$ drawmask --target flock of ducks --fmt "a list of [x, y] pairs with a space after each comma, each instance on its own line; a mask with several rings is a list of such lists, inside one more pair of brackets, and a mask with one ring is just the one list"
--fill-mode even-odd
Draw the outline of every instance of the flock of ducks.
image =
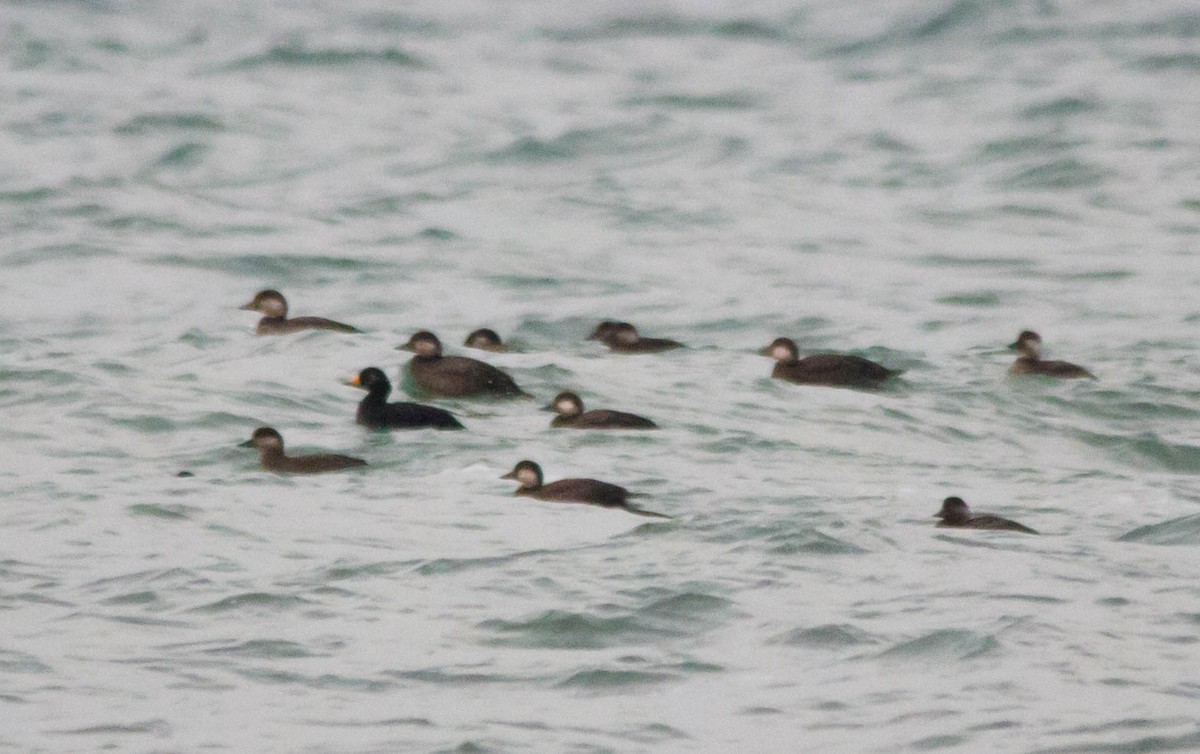
[[[423, 392], [432, 397], [514, 399], [532, 399], [507, 373], [480, 360], [446, 355], [436, 334], [422, 329], [397, 349], [414, 353], [406, 366], [407, 377]], [[795, 341], [781, 336], [759, 352], [776, 360], [771, 377], [799, 384], [875, 389], [902, 372], [858, 356], [830, 352], [801, 357]], [[371, 429], [417, 429], [460, 430], [465, 428], [452, 413], [438, 407], [410, 402], [388, 402], [392, 386], [382, 369], [368, 366], [346, 384], [368, 391], [356, 410], [356, 422]], [[518, 482], [516, 494], [545, 501], [583, 503], [658, 518], [671, 517], [629, 505], [629, 498], [640, 496], [614, 484], [587, 478], [568, 478], [546, 484], [539, 464], [523, 459], [504, 478]], [[367, 466], [363, 459], [335, 454], [287, 456], [281, 434], [271, 427], [259, 427], [242, 446], [258, 449], [262, 467], [272, 472], [299, 474], [323, 473]], [[630, 413], [605, 409], [586, 411], [580, 396], [564, 390], [543, 409], [557, 413], [550, 427], [592, 430], [650, 430], [658, 428], [652, 420]], [[263, 314], [255, 329], [258, 335], [281, 335], [316, 329], [345, 333], [361, 333], [354, 326], [320, 317], [288, 317], [287, 299], [277, 290], [263, 290], [240, 309]], [[1009, 347], [1019, 355], [1008, 371], [1010, 375], [1038, 375], [1061, 379], [1096, 378], [1090, 371], [1072, 363], [1041, 359], [1041, 338], [1036, 332], [1025, 330]], [[599, 341], [614, 352], [628, 354], [658, 353], [686, 347], [673, 339], [642, 337], [631, 323], [606, 320], [599, 323], [586, 339]], [[975, 515], [960, 497], [947, 497], [937, 515], [938, 526], [1038, 533], [1020, 523], [992, 515]], [[469, 334], [463, 345], [496, 353], [509, 350], [495, 331], [484, 327]]]

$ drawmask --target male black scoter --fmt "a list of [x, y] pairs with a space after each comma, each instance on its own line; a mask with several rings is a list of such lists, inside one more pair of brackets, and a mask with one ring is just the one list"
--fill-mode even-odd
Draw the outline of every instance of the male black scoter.
[[412, 335], [408, 342], [397, 348], [415, 353], [407, 365], [408, 372], [415, 384], [431, 395], [448, 397], [487, 396], [501, 398], [524, 398], [533, 397], [520, 389], [509, 375], [489, 364], [472, 358], [442, 355], [442, 344], [434, 333], [422, 330]]
[[599, 323], [586, 340], [597, 340], [601, 342], [614, 352], [623, 353], [654, 353], [685, 347], [682, 343], [669, 339], [644, 337], [640, 336], [636, 328], [630, 323], [605, 320]]
[[514, 494], [552, 502], [569, 502], [589, 504], [607, 508], [617, 508], [641, 516], [669, 519], [667, 515], [631, 507], [626, 500], [637, 495], [620, 486], [588, 478], [572, 478], [559, 480], [548, 484], [543, 484], [543, 474], [539, 464], [529, 460], [521, 460], [512, 471], [500, 478], [517, 480], [520, 486]]
[[892, 370], [870, 360], [853, 355], [832, 353], [816, 354], [801, 358], [796, 344], [791, 338], [779, 337], [758, 353], [776, 359], [771, 377], [802, 384], [842, 387], [877, 387], [890, 377], [900, 374], [900, 370]]
[[387, 403], [391, 388], [391, 384], [382, 370], [369, 366], [346, 384], [367, 390], [368, 394], [361, 400], [356, 413], [356, 421], [361, 425], [375, 429], [410, 429], [429, 428], [457, 430], [465, 428], [450, 412], [437, 407], [408, 402]]
[[507, 344], [503, 343], [497, 332], [489, 328], [480, 328], [470, 333], [462, 344], [466, 347], [493, 352], [506, 352], [510, 349]]
[[1025, 330], [1020, 333], [1016, 341], [1009, 345], [1009, 348], [1018, 352], [1019, 356], [1008, 370], [1008, 375], [1039, 375], [1065, 379], [1082, 378], [1095, 379], [1095, 375], [1083, 367], [1065, 361], [1045, 360], [1041, 359], [1041, 337], [1035, 331]]
[[948, 497], [943, 502], [942, 508], [934, 517], [942, 519], [937, 523], [938, 527], [966, 528], [1015, 531], [1033, 534], [1039, 533], [1017, 522], [997, 516], [988, 514], [973, 515], [965, 501], [958, 497]]
[[366, 466], [366, 461], [350, 456], [334, 454], [318, 454], [290, 457], [285, 454], [283, 440], [279, 432], [270, 427], [260, 427], [254, 431], [250, 440], [239, 444], [240, 447], [256, 447], [259, 451], [261, 464], [264, 469], [278, 473], [308, 474], [321, 473]]
[[612, 410], [599, 409], [585, 412], [581, 398], [575, 392], [565, 391], [558, 394], [543, 410], [559, 413], [551, 422], [550, 426], [556, 428], [597, 429], [654, 429], [658, 426], [649, 419], [630, 413]]
[[347, 333], [360, 333], [361, 331], [350, 325], [319, 317], [307, 317], [287, 318], [288, 306], [286, 300], [280, 292], [268, 289], [258, 292], [250, 302], [240, 307], [241, 310], [258, 311], [264, 315], [257, 325], [256, 330], [257, 335], [279, 335], [314, 329], [328, 330]]

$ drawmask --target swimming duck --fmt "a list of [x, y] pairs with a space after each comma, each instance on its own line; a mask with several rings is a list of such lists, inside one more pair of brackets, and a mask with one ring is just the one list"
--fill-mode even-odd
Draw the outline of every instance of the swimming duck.
[[829, 353], [811, 355], [800, 359], [796, 343], [791, 338], [779, 337], [758, 353], [776, 359], [771, 377], [801, 384], [854, 387], [877, 387], [887, 379], [901, 373], [864, 358], [852, 355]]
[[968, 505], [960, 497], [948, 497], [943, 501], [942, 508], [934, 517], [942, 519], [937, 523], [938, 527], [966, 528], [1015, 531], [1033, 534], [1039, 533], [1032, 529], [1014, 521], [989, 514], [973, 515]]
[[493, 330], [489, 328], [480, 328], [470, 333], [462, 344], [466, 347], [493, 352], [507, 352], [509, 349], [507, 345], [501, 341], [500, 336]]
[[1018, 352], [1019, 356], [1008, 370], [1008, 375], [1039, 375], [1065, 379], [1080, 378], [1088, 378], [1095, 379], [1095, 375], [1083, 367], [1065, 361], [1045, 360], [1041, 359], [1041, 337], [1035, 331], [1025, 330], [1020, 333], [1016, 341], [1009, 345], [1009, 348]]
[[641, 337], [635, 327], [628, 322], [601, 321], [586, 339], [591, 340], [597, 340], [605, 344], [610, 350], [620, 353], [655, 353], [678, 348], [684, 348], [683, 344], [670, 339]]
[[572, 478], [559, 480], [548, 484], [543, 484], [543, 472], [538, 464], [529, 460], [521, 460], [512, 471], [500, 478], [517, 480], [520, 485], [515, 494], [545, 501], [582, 503], [608, 508], [618, 508], [640, 516], [670, 519], [666, 515], [631, 507], [626, 500], [630, 497], [639, 496], [617, 485], [587, 478]]
[[328, 330], [347, 333], [360, 333], [361, 331], [350, 325], [319, 317], [307, 317], [287, 318], [288, 306], [286, 300], [280, 292], [268, 289], [258, 292], [250, 302], [240, 307], [241, 310], [258, 311], [264, 315], [257, 325], [256, 335], [281, 335], [313, 329]]
[[658, 426], [649, 419], [630, 413], [604, 409], [585, 411], [581, 398], [575, 392], [565, 391], [558, 394], [543, 410], [559, 413], [551, 422], [550, 426], [556, 428], [597, 429], [654, 429]]
[[358, 458], [335, 454], [318, 454], [290, 457], [285, 454], [283, 440], [279, 432], [270, 427], [259, 427], [254, 431], [250, 440], [239, 444], [240, 447], [256, 447], [259, 451], [261, 464], [264, 469], [278, 473], [308, 474], [321, 473], [366, 466], [366, 461]]
[[348, 381], [348, 385], [365, 389], [368, 393], [359, 404], [356, 414], [356, 422], [372, 429], [412, 429], [425, 428], [448, 429], [464, 429], [463, 425], [449, 412], [441, 408], [408, 402], [387, 403], [391, 388], [391, 384], [382, 370], [370, 366]]
[[434, 333], [422, 330], [412, 335], [407, 343], [398, 347], [398, 350], [407, 350], [415, 354], [408, 362], [407, 369], [414, 383], [431, 395], [450, 397], [487, 396], [502, 398], [533, 397], [520, 389], [511, 377], [494, 366], [472, 358], [442, 355], [442, 344]]

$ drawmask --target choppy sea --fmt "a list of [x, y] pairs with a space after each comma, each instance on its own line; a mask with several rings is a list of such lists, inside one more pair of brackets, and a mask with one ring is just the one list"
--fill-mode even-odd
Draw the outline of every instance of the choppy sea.
[[[650, 2], [450, 1], [5, 1], [0, 4], [0, 752], [279, 752], [1181, 751], [1200, 749], [1200, 302], [1200, 13], [1194, 3], [1054, 0]], [[359, 393], [341, 383], [371, 365], [396, 378], [407, 356], [394, 348], [418, 328], [435, 330], [455, 355], [469, 330], [496, 328], [518, 351], [475, 355], [508, 370], [538, 402], [436, 401], [461, 417], [467, 432], [372, 433], [353, 423]], [[807, 351], [852, 352], [907, 371], [894, 386], [874, 392], [781, 384], [756, 350], [783, 335]], [[549, 479], [586, 476], [626, 485], [672, 521], [519, 498], [500, 476], [525, 457], [540, 462]], [[276, 477], [238, 444], [261, 424], [279, 428], [292, 452], [342, 452], [368, 459], [366, 471], [311, 477]], [[654, 434], [553, 431], [537, 406], [569, 388], [590, 406], [640, 412], [664, 427]], [[260, 288], [282, 289], [296, 315], [332, 316], [367, 332], [260, 338], [242, 305]], [[1009, 342], [1026, 327], [1042, 333], [1048, 356], [1087, 365], [1097, 381], [1008, 380]], [[599, 319], [623, 319], [690, 348], [654, 356], [617, 356], [584, 338]], [[933, 515], [948, 494], [1037, 529], [1041, 535], [935, 529]]]

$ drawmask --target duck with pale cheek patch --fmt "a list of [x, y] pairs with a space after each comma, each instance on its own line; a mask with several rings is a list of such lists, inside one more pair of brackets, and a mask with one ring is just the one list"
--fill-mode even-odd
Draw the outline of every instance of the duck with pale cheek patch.
[[240, 447], [253, 447], [258, 449], [260, 456], [260, 462], [263, 468], [276, 473], [299, 474], [315, 474], [367, 466], [366, 461], [353, 457], [335, 454], [318, 454], [290, 457], [285, 454], [283, 440], [279, 432], [269, 427], [260, 427], [253, 432], [251, 439], [240, 444]]
[[529, 460], [523, 460], [516, 465], [513, 470], [500, 478], [516, 480], [520, 486], [514, 494], [551, 502], [579, 503], [623, 510], [641, 516], [669, 519], [667, 515], [631, 507], [627, 498], [640, 496], [614, 484], [587, 478], [570, 478], [544, 484], [542, 470], [538, 464]]
[[1095, 379], [1095, 375], [1083, 367], [1065, 361], [1045, 360], [1041, 359], [1041, 348], [1042, 340], [1039, 334], [1033, 331], [1027, 330], [1021, 332], [1016, 341], [1009, 345], [1009, 349], [1017, 351], [1019, 355], [1008, 371], [1009, 376], [1030, 375], [1038, 375], [1064, 379], [1086, 378]]
[[1038, 532], [1017, 522], [990, 514], [974, 515], [964, 500], [958, 497], [949, 497], [944, 500], [941, 510], [934, 517], [941, 519], [936, 526], [940, 527], [1014, 531], [1032, 534], [1037, 534]]
[[558, 414], [551, 422], [550, 426], [554, 428], [595, 429], [656, 429], [657, 425], [651, 420], [631, 413], [602, 409], [585, 411], [581, 398], [575, 392], [565, 391], [558, 394], [543, 410], [552, 411]]
[[633, 325], [627, 322], [601, 321], [585, 340], [598, 340], [614, 352], [631, 354], [654, 353], [686, 347], [681, 343], [670, 339], [642, 337]]
[[508, 352], [509, 348], [507, 344], [503, 343], [497, 332], [489, 328], [481, 328], [474, 331], [468, 335], [463, 344], [466, 347], [493, 352]]
[[300, 317], [288, 319], [288, 306], [286, 300], [281, 293], [275, 290], [262, 290], [248, 303], [239, 308], [243, 310], [256, 311], [264, 315], [256, 327], [256, 335], [280, 335], [316, 329], [348, 333], [360, 333], [361, 331], [350, 325], [319, 317]]
[[780, 337], [760, 351], [760, 355], [771, 357], [777, 362], [772, 371], [771, 377], [800, 384], [842, 387], [880, 387], [884, 381], [901, 373], [864, 358], [853, 355], [829, 353], [811, 355], [800, 359], [796, 343], [790, 338]]
[[412, 335], [408, 342], [396, 348], [415, 353], [407, 365], [408, 374], [419, 388], [433, 396], [456, 397], [531, 398], [529, 394], [521, 390], [509, 375], [489, 364], [472, 358], [456, 356], [443, 356], [441, 342], [434, 333], [422, 330]]

